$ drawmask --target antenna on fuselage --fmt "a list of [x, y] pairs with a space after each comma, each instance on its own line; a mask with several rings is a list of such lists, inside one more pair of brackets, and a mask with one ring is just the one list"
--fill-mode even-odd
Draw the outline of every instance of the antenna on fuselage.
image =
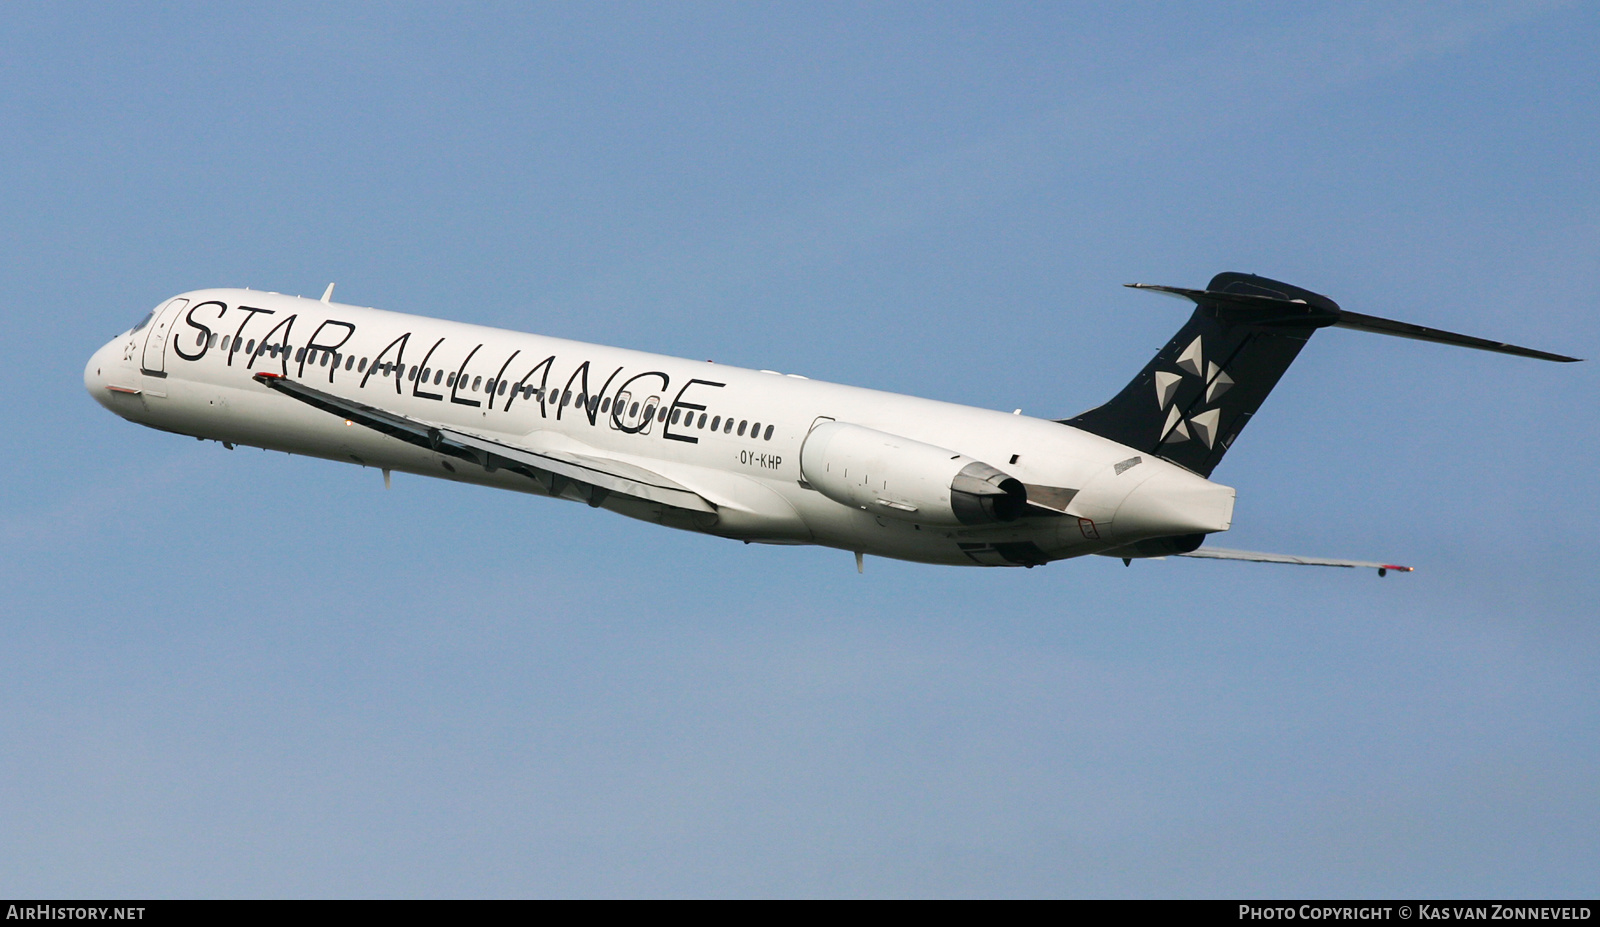
[[322, 303], [330, 303], [333, 292], [336, 283], [330, 282], [320, 300]]

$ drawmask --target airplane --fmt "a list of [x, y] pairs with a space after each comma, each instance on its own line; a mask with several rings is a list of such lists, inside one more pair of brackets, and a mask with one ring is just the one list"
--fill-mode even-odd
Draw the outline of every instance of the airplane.
[[1174, 556], [1410, 571], [1384, 562], [1292, 556], [1202, 546], [1210, 536], [1230, 529], [1236, 491], [1208, 477], [1313, 333], [1331, 326], [1558, 362], [1579, 359], [1343, 310], [1326, 296], [1264, 277], [1227, 271], [1201, 289], [1127, 284], [1193, 302], [1191, 318], [1111, 400], [1072, 418], [1050, 420], [814, 380], [332, 302], [332, 283], [319, 300], [246, 289], [200, 289], [172, 297], [94, 353], [84, 371], [85, 386], [96, 402], [130, 422], [199, 439], [285, 451], [381, 469], [386, 487], [399, 471], [581, 502], [644, 521], [751, 543], [825, 546], [854, 553], [859, 572], [865, 554], [933, 564], [1031, 567], [1091, 554], [1131, 560]]

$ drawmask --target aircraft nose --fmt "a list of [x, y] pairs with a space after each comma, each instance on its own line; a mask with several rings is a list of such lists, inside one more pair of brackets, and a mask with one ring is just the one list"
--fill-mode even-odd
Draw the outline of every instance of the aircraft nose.
[[117, 359], [115, 355], [117, 348], [116, 342], [108, 342], [92, 354], [84, 370], [84, 383], [86, 391], [100, 404], [108, 407], [108, 375], [111, 371], [111, 363]]

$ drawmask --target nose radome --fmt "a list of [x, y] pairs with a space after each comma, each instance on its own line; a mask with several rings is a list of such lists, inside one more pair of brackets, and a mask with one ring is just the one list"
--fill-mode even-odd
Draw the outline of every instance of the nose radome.
[[1225, 531], [1230, 528], [1235, 496], [1234, 488], [1212, 482], [1189, 472], [1173, 467], [1163, 469], [1140, 484], [1124, 499], [1113, 518], [1113, 530], [1117, 538], [1130, 541], [1145, 538]]
[[108, 398], [107, 388], [111, 362], [115, 360], [116, 342], [110, 342], [98, 349], [90, 358], [84, 370], [84, 385], [89, 394], [102, 406], [107, 406]]

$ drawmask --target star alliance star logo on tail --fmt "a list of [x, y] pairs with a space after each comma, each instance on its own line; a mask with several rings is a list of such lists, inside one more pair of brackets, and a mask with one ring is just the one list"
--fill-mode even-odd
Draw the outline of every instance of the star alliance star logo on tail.
[[1221, 409], [1216, 407], [1185, 417], [1173, 402], [1179, 386], [1184, 380], [1186, 374], [1204, 378], [1204, 402], [1212, 403], [1234, 385], [1234, 380], [1215, 363], [1206, 363], [1204, 359], [1203, 337], [1197, 336], [1175, 361], [1180, 372], [1156, 371], [1154, 380], [1159, 408], [1169, 411], [1158, 443], [1179, 443], [1196, 437], [1208, 448], [1213, 448], [1217, 435]]

